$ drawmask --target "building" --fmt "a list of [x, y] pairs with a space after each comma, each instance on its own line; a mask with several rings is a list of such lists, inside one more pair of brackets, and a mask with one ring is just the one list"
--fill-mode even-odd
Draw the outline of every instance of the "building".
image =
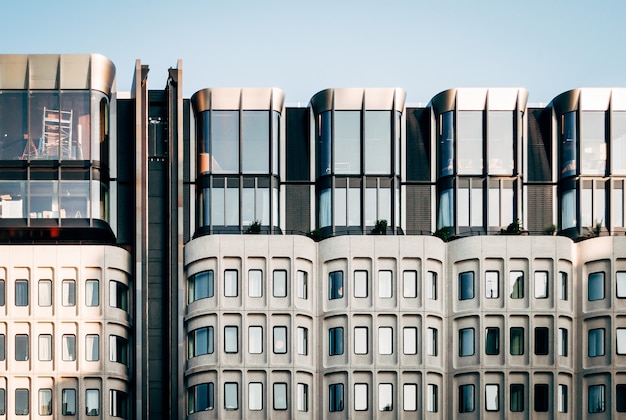
[[280, 88], [207, 88], [184, 99], [182, 61], [167, 72], [164, 89], [148, 89], [149, 66], [136, 61], [134, 83], [128, 93], [116, 91], [114, 64], [100, 55], [2, 55], [0, 67], [0, 418], [303, 418], [608, 418], [626, 411], [626, 233], [624, 216], [626, 168], [626, 88], [583, 88], [562, 93], [545, 107], [528, 105], [526, 89], [450, 89], [435, 96], [424, 108], [407, 105], [403, 89], [328, 89], [314, 95], [307, 107], [289, 107]]

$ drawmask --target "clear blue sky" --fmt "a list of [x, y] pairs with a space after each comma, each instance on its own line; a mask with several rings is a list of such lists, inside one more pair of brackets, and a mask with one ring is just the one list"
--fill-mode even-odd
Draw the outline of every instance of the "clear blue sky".
[[316, 92], [329, 87], [400, 87], [406, 89], [409, 103], [426, 103], [440, 91], [455, 87], [483, 87], [520, 86], [529, 89], [531, 103], [548, 102], [558, 94], [571, 88], [593, 86], [626, 86], [626, 0], [593, 1], [561, 0], [488, 1], [348, 0], [219, 0], [136, 1], [132, 0], [91, 1], [87, 0], [0, 0], [0, 24], [1, 53], [102, 53], [116, 64], [118, 91], [129, 91], [136, 59], [150, 66], [149, 88], [160, 89], [165, 85], [167, 67], [175, 67], [179, 58], [183, 60], [184, 94], [188, 97], [198, 90], [209, 87], [278, 87], [285, 90], [288, 104], [301, 102], [304, 106]]

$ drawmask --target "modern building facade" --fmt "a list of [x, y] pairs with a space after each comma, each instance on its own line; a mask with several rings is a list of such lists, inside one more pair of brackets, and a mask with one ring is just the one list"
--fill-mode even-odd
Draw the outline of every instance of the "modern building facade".
[[525, 88], [450, 89], [437, 95], [424, 107], [410, 106], [402, 89], [328, 89], [313, 95], [307, 107], [289, 107], [280, 88], [206, 88], [184, 99], [182, 61], [168, 71], [163, 89], [149, 89], [149, 66], [136, 61], [134, 82], [128, 93], [116, 91], [114, 64], [100, 55], [3, 55], [0, 64], [0, 418], [185, 418], [189, 419], [498, 418], [618, 418], [626, 409], [626, 256], [624, 184], [626, 177], [626, 88], [583, 88], [562, 93], [546, 106], [531, 106]]

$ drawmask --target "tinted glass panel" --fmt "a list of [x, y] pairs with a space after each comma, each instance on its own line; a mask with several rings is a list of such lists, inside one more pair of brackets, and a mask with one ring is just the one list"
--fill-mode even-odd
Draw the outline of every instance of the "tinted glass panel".
[[459, 111], [457, 128], [458, 144], [457, 157], [458, 155], [458, 168], [457, 172], [460, 174], [482, 174], [483, 170], [483, 115], [482, 111]]
[[601, 175], [605, 174], [606, 162], [605, 121], [605, 112], [597, 112], [583, 111], [581, 125], [581, 145], [580, 152], [582, 164], [581, 171], [584, 174], [597, 174]]
[[576, 174], [577, 167], [576, 158], [576, 112], [572, 111], [562, 116], [560, 124], [561, 132], [560, 163], [560, 178], [571, 176]]
[[388, 111], [365, 111], [365, 173], [370, 174], [391, 174], [391, 113]]
[[243, 111], [242, 146], [242, 173], [269, 173], [270, 138], [269, 119], [269, 111]]
[[359, 174], [361, 170], [360, 163], [361, 158], [360, 153], [361, 148], [360, 144], [361, 132], [361, 115], [360, 111], [336, 111], [334, 114], [335, 119], [334, 124], [334, 172], [337, 174]]
[[622, 111], [617, 111], [612, 113], [611, 128], [611, 147], [612, 169], [612, 173], [617, 174], [626, 174], [626, 112]]
[[513, 121], [514, 113], [509, 111], [490, 111], [488, 115], [488, 122], [489, 130], [488, 137], [489, 145], [488, 150], [489, 162], [488, 173], [500, 175], [513, 173], [514, 163], [513, 154], [515, 142], [513, 127]]
[[213, 173], [237, 173], [239, 169], [239, 111], [212, 111], [211, 116], [211, 165]]

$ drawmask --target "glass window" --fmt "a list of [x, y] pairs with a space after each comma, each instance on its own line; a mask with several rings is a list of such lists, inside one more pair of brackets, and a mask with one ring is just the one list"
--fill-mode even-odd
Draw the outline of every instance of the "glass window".
[[559, 333], [557, 339], [558, 352], [559, 356], [568, 356], [568, 330], [564, 328], [559, 328]]
[[197, 273], [191, 276], [188, 281], [188, 289], [189, 287], [188, 303], [198, 300], [215, 296], [214, 295], [214, 280], [213, 271], [211, 270]]
[[513, 126], [514, 113], [510, 111], [488, 111], [488, 153], [489, 159], [488, 170], [489, 174], [498, 175], [512, 174], [514, 167], [513, 151], [515, 150], [515, 139]]
[[439, 192], [438, 210], [437, 219], [437, 229], [447, 228], [446, 227], [450, 228], [454, 226], [454, 218], [453, 214], [455, 208], [454, 203], [454, 189], [447, 189]]
[[85, 400], [86, 416], [96, 416], [100, 415], [100, 391], [97, 389], [86, 389], [86, 396]]
[[76, 389], [68, 388], [63, 388], [62, 391], [62, 415], [72, 416], [76, 416], [76, 406], [77, 408], [76, 399]]
[[355, 270], [354, 273], [354, 298], [366, 298], [368, 295], [368, 272], [364, 270]]
[[458, 111], [457, 131], [458, 143], [457, 149], [458, 163], [458, 173], [466, 175], [471, 174], [482, 174], [483, 170], [483, 116], [482, 111]]
[[335, 271], [330, 273], [329, 274], [329, 299], [338, 299], [343, 297], [343, 271]]
[[238, 383], [234, 382], [226, 382], [224, 385], [224, 408], [227, 410], [238, 410]]
[[122, 391], [118, 390], [110, 390], [110, 412], [111, 416], [116, 417], [126, 418], [128, 411], [128, 394]]
[[354, 327], [354, 354], [368, 354], [368, 327]]
[[403, 411], [417, 411], [417, 384], [403, 384]]
[[274, 410], [287, 410], [288, 407], [287, 402], [287, 383], [273, 383], [273, 406]]
[[379, 330], [379, 354], [384, 355], [388, 355], [393, 353], [393, 328], [389, 327], [379, 327], [378, 332]]
[[454, 173], [454, 159], [455, 155], [454, 148], [454, 111], [449, 111], [440, 115], [439, 126], [438, 151], [437, 156], [439, 157], [438, 164], [438, 173], [440, 177], [451, 175]]
[[308, 384], [298, 383], [297, 386], [297, 407], [298, 411], [304, 412], [308, 412]]
[[339, 383], [335, 384], [329, 384], [329, 412], [336, 412], [343, 411], [344, 407], [343, 384]]
[[15, 390], [15, 415], [29, 415], [29, 389], [19, 389], [19, 388]]
[[487, 411], [499, 411], [499, 384], [485, 384], [485, 407]]
[[40, 307], [48, 307], [52, 305], [52, 282], [49, 280], [40, 280], [38, 283], [38, 303]]
[[548, 297], [548, 272], [544, 271], [537, 271], [534, 273], [535, 289], [535, 298], [541, 299]]
[[545, 327], [535, 327], [535, 346], [534, 351], [536, 355], [547, 355], [549, 352], [549, 329]]
[[252, 411], [258, 411], [263, 409], [263, 387], [262, 383], [258, 382], [250, 382], [248, 388], [248, 409]]
[[617, 328], [616, 333], [616, 348], [617, 354], [622, 355], [626, 354], [626, 328]]
[[224, 326], [224, 349], [225, 353], [238, 353], [238, 326]]
[[485, 276], [485, 284], [486, 298], [499, 298], [499, 271], [486, 271]]
[[611, 146], [612, 172], [615, 174], [626, 174], [626, 112], [620, 111], [614, 111], [611, 116]]
[[581, 143], [580, 152], [582, 164], [581, 167], [581, 173], [586, 174], [592, 174], [605, 175], [606, 161], [605, 120], [605, 112], [589, 111], [582, 111], [581, 116]]
[[567, 273], [563, 272], [559, 272], [560, 284], [559, 299], [564, 301], [568, 300], [568, 286]]
[[[402, 296], [406, 298], [417, 298], [417, 271], [402, 271], [402, 282], [403, 286]], [[432, 287], [432, 284], [429, 284], [428, 286]], [[429, 293], [432, 293], [432, 290], [430, 290]], [[435, 288], [437, 287], [435, 284]], [[435, 291], [436, 294], [436, 288]]]
[[474, 299], [474, 272], [470, 271], [468, 272], [464, 272], [459, 274], [459, 291], [458, 289], [459, 296], [459, 300]]
[[474, 389], [474, 384], [467, 384], [459, 386], [459, 413], [474, 412], [475, 408]]
[[39, 403], [39, 415], [52, 415], [52, 390], [47, 388], [45, 389], [39, 389], [38, 395]]
[[616, 272], [616, 296], [619, 298], [626, 298], [626, 271], [621, 271]]
[[224, 270], [224, 297], [238, 297], [238, 274], [237, 270]]
[[284, 270], [274, 270], [273, 275], [273, 297], [287, 297], [287, 272]]
[[109, 305], [112, 307], [121, 309], [127, 312], [128, 308], [128, 295], [129, 291], [128, 286], [120, 282], [113, 280], [110, 281], [110, 286]]
[[433, 356], [437, 356], [438, 352], [438, 333], [437, 329], [429, 327], [427, 330], [427, 348], [426, 350], [428, 355]]
[[426, 290], [427, 298], [432, 300], [436, 300], [437, 298], [437, 273], [432, 271], [428, 271], [427, 274], [427, 279]]
[[100, 353], [99, 344], [99, 335], [92, 334], [94, 335], [86, 335], [85, 340], [85, 361], [99, 361], [99, 351]]
[[589, 274], [588, 279], [588, 300], [591, 301], [600, 300], [604, 299], [605, 294], [604, 291], [604, 272], [597, 272]]
[[485, 351], [486, 355], [497, 355], [500, 353], [499, 350], [500, 343], [499, 334], [499, 327], [486, 327], [485, 344]]
[[568, 411], [568, 389], [567, 385], [559, 384], [558, 387], [558, 402], [557, 400], [558, 408], [558, 412], [565, 413], [569, 412]]
[[417, 354], [417, 328], [413, 327], [403, 327], [403, 353], [411, 355]]
[[128, 340], [122, 337], [114, 335], [110, 335], [110, 361], [124, 364], [128, 364]]
[[6, 302], [5, 293], [5, 282], [4, 280], [0, 280], [0, 307], [5, 306], [5, 300]]
[[619, 412], [626, 412], [626, 384], [617, 384], [616, 389], [616, 411]]
[[299, 355], [308, 355], [308, 329], [303, 327], [297, 327], [297, 351]]
[[354, 388], [354, 411], [364, 411], [368, 410], [368, 385], [365, 383], [355, 383]]
[[605, 335], [605, 331], [602, 327], [597, 329], [592, 329], [588, 331], [588, 357], [594, 357], [603, 356], [605, 353], [605, 340], [604, 342]]
[[63, 361], [76, 361], [76, 335], [62, 335], [62, 357]]
[[6, 339], [4, 334], [0, 334], [0, 361], [2, 361], [6, 360]]
[[388, 270], [381, 270], [378, 272], [379, 292], [379, 298], [391, 298], [393, 293], [392, 288], [392, 272]]
[[605, 412], [605, 385], [593, 385], [588, 387], [588, 413], [600, 413]]
[[75, 280], [62, 280], [62, 305], [69, 307], [76, 305], [76, 285]]
[[249, 326], [248, 329], [248, 352], [251, 354], [258, 354], [262, 353], [263, 349], [263, 326]]
[[438, 386], [434, 384], [427, 384], [427, 412], [438, 412]]
[[560, 163], [560, 178], [571, 176], [576, 174], [577, 167], [576, 158], [576, 145], [577, 141], [576, 126], [576, 111], [572, 111], [561, 116], [561, 134]]
[[15, 337], [15, 361], [25, 361], [29, 360], [29, 336], [25, 334], [16, 334]]
[[360, 111], [334, 111], [334, 174], [358, 174], [362, 171], [360, 165], [361, 159], [361, 144], [361, 115]]
[[29, 299], [28, 296], [28, 280], [16, 280], [15, 285], [15, 306], [28, 306]]
[[459, 356], [462, 357], [474, 355], [475, 350], [474, 349], [474, 328], [465, 328], [459, 330]]
[[[2, 127], [3, 137], [0, 143], [0, 160], [14, 160], [18, 159], [27, 160], [29, 156], [36, 157], [39, 145], [34, 145], [34, 138], [26, 145], [28, 129], [28, 101], [27, 91], [23, 90], [6, 90], [1, 92], [0, 101], [0, 127]], [[41, 116], [41, 110], [37, 115]]]
[[343, 327], [329, 328], [329, 356], [338, 355], [343, 354]]
[[241, 152], [242, 170], [243, 173], [261, 173], [265, 174], [269, 173], [270, 138], [269, 119], [269, 111], [242, 111], [242, 148]]
[[576, 190], [571, 190], [563, 191], [561, 198], [561, 225], [562, 229], [572, 228], [576, 226]]
[[274, 326], [273, 329], [273, 352], [276, 354], [283, 354], [287, 353], [287, 326]]
[[[210, 155], [211, 171], [214, 173], [237, 173], [239, 169], [239, 111], [233, 110], [231, 111], [211, 111], [211, 144]], [[266, 137], [270, 131], [266, 130]]]
[[621, 227], [625, 226], [624, 219], [624, 195], [623, 188], [621, 180], [616, 180], [618, 181], [614, 181], [611, 196], [611, 221], [613, 227]]
[[510, 327], [510, 355], [524, 355], [524, 327]]
[[39, 342], [38, 355], [40, 361], [52, 361], [52, 336], [47, 334], [42, 334], [44, 335], [39, 335]]
[[547, 412], [549, 409], [549, 384], [534, 384], [534, 412]]
[[196, 413], [214, 409], [214, 385], [211, 381], [210, 383], [204, 383], [193, 386], [188, 389], [188, 414]]
[[307, 299], [308, 297], [308, 281], [307, 276], [308, 276], [307, 272], [299, 270], [297, 272], [297, 297], [301, 299]]
[[86, 280], [85, 301], [85, 305], [91, 307], [95, 307], [99, 306], [99, 280]]
[[510, 412], [524, 412], [524, 384], [510, 384]]
[[263, 293], [263, 286], [262, 288], [263, 280], [263, 275], [261, 270], [248, 270], [248, 297], [262, 297]]
[[365, 111], [365, 118], [364, 135], [365, 143], [364, 147], [365, 169], [365, 173], [370, 174], [391, 174], [391, 112], [387, 111]]
[[524, 275], [523, 271], [510, 271], [510, 284], [511, 290], [510, 297], [513, 299], [520, 299], [524, 298]]
[[389, 383], [381, 383], [378, 388], [379, 404], [379, 411], [393, 411], [393, 385]]

